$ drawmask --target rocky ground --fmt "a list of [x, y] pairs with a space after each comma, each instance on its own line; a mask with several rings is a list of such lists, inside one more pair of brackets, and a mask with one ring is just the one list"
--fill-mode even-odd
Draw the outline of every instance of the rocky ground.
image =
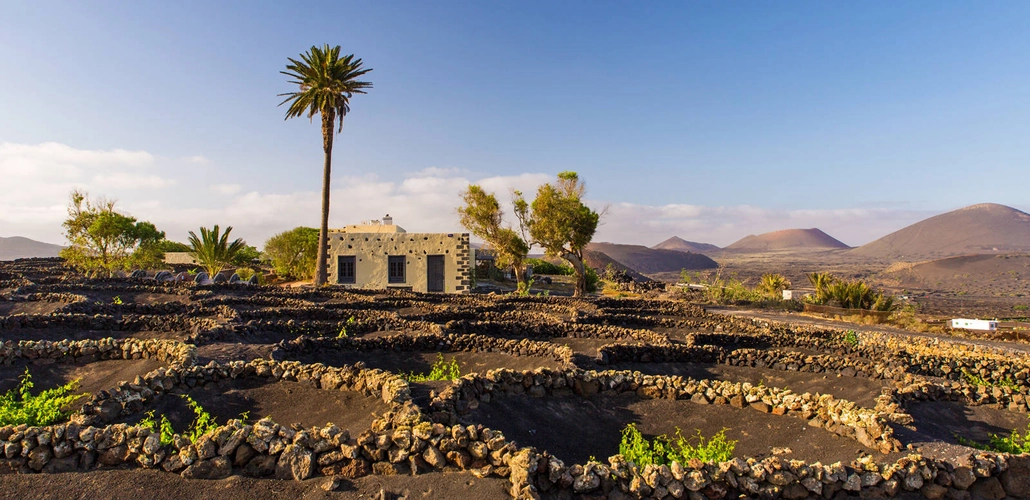
[[[983, 453], [963, 445], [1027, 425], [1030, 402], [1030, 359], [1022, 348], [1004, 343], [953, 341], [864, 328], [853, 338], [827, 324], [793, 322], [791, 317], [739, 318], [677, 301], [604, 298], [585, 300], [557, 297], [460, 296], [239, 286], [175, 286], [143, 280], [88, 280], [62, 269], [58, 261], [26, 260], [0, 265], [0, 391], [12, 388], [27, 367], [40, 389], [77, 379], [84, 394], [67, 423], [49, 428], [0, 427], [0, 471], [22, 473], [0, 475], [0, 496], [162, 498], [170, 496], [428, 498], [572, 497], [730, 498], [739, 495], [768, 495], [788, 498], [879, 495], [942, 498], [1030, 496], [1030, 459]], [[669, 468], [635, 467], [618, 460], [619, 431], [631, 422], [649, 437], [681, 431], [709, 436], [725, 428], [740, 461]], [[193, 419], [184, 394], [197, 401], [224, 426], [195, 442], [178, 438], [168, 446], [138, 424], [148, 412], [167, 416], [178, 431]], [[464, 378], [455, 381], [409, 383], [398, 375], [428, 371], [438, 356], [457, 363]]]

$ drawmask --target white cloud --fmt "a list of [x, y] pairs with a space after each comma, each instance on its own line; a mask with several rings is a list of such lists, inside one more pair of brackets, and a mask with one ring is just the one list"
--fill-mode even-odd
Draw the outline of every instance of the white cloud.
[[78, 187], [98, 195], [103, 194], [117, 198], [122, 193], [166, 188], [174, 184], [174, 180], [160, 176], [152, 171], [158, 163], [153, 154], [143, 151], [131, 151], [122, 149], [102, 150], [79, 149], [63, 144], [50, 142], [39, 144], [0, 143], [0, 232], [24, 235], [47, 241], [55, 241], [61, 238], [61, 223], [65, 217], [69, 193]]
[[242, 186], [238, 184], [215, 184], [210, 187], [210, 190], [215, 193], [223, 195], [234, 195], [238, 193], [242, 190]]
[[114, 172], [110, 173], [94, 175], [89, 184], [102, 188], [106, 191], [110, 189], [158, 189], [168, 187], [173, 185], [177, 182], [171, 179], [167, 179], [156, 175], [151, 175], [129, 172]]
[[[215, 224], [235, 227], [233, 234], [260, 246], [270, 235], [301, 225], [318, 227], [322, 200], [318, 188], [287, 193], [251, 190], [242, 184], [213, 184], [208, 188], [194, 188], [189, 166], [199, 157], [158, 158], [144, 151], [108, 150], [83, 150], [56, 143], [29, 145], [2, 143], [0, 151], [0, 236], [22, 235], [45, 241], [60, 242], [69, 193], [75, 186], [119, 200], [119, 206], [133, 216], [153, 222], [172, 239], [184, 241], [188, 231]], [[781, 229], [817, 227], [850, 245], [862, 244], [933, 214], [901, 207], [782, 210], [747, 205], [707, 206], [684, 204], [646, 205], [610, 200], [588, 200], [589, 206], [606, 212], [594, 240], [652, 245], [674, 235], [690, 240], [725, 245], [747, 235]], [[468, 170], [427, 168], [396, 181], [384, 180], [373, 174], [333, 178], [330, 226], [338, 227], [391, 214], [397, 223], [411, 232], [461, 232], [456, 211], [462, 191], [472, 182], [495, 194], [505, 207], [508, 223], [515, 223], [510, 208], [510, 192], [517, 189], [531, 199], [540, 185], [553, 179], [553, 174], [538, 173], [474, 178]]]
[[188, 163], [199, 164], [203, 165], [211, 163], [209, 159], [202, 155], [195, 155], [184, 158]]

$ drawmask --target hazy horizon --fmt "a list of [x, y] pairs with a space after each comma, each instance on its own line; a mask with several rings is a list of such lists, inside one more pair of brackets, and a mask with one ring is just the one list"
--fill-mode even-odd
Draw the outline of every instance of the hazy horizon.
[[353, 98], [344, 131], [335, 139], [331, 225], [336, 227], [389, 214], [410, 232], [457, 232], [458, 193], [470, 182], [480, 183], [506, 201], [512, 187], [530, 193], [561, 170], [576, 170], [587, 183], [589, 205], [608, 210], [594, 240], [652, 246], [672, 236], [723, 247], [750, 234], [813, 226], [851, 246], [859, 246], [933, 215], [985, 201], [1030, 211], [1025, 191], [1030, 150], [1022, 146], [1030, 112], [1030, 91], [1022, 84], [1030, 73], [1030, 35], [1023, 27], [1030, 5], [1012, 1], [983, 6], [956, 3], [641, 4], [572, 2], [517, 4], [416, 3], [295, 5], [187, 2], [86, 5], [74, 2], [20, 3], [8, 6], [0, 26], [0, 59], [7, 73], [0, 86], [0, 234], [64, 245], [61, 225], [72, 188], [119, 200], [121, 210], [154, 223], [173, 240], [184, 241], [188, 230], [219, 223], [259, 248], [269, 235], [300, 225], [318, 226], [322, 156], [319, 125], [302, 119], [284, 121], [277, 94], [291, 90], [280, 69], [313, 44], [331, 43], [363, 59], [375, 88]]

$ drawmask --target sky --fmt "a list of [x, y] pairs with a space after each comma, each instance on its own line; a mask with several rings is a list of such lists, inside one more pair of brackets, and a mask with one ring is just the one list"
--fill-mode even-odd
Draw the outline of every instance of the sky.
[[278, 94], [294, 90], [280, 70], [313, 45], [336, 45], [362, 59], [374, 88], [354, 97], [333, 154], [331, 227], [391, 216], [410, 232], [460, 232], [456, 211], [463, 188], [477, 182], [507, 201], [513, 188], [530, 194], [564, 170], [577, 171], [587, 184], [587, 202], [605, 215], [594, 240], [653, 245], [672, 236], [724, 246], [746, 235], [782, 229], [818, 227], [849, 245], [861, 245], [931, 215], [975, 203], [995, 202], [1030, 211], [1026, 188], [1030, 179], [1030, 30], [1030, 2], [906, 2], [255, 2], [63, 2], [0, 0], [0, 234], [61, 243], [69, 194], [75, 187], [118, 202], [120, 210], [155, 224], [174, 240], [185, 241], [188, 230], [219, 224], [259, 247], [268, 236], [301, 225], [319, 225], [322, 160], [320, 124], [303, 119], [285, 120]]

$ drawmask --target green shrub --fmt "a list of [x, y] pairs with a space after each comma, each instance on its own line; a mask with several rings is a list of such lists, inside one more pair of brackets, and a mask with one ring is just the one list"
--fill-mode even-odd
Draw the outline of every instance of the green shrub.
[[447, 363], [441, 353], [438, 353], [437, 360], [432, 364], [431, 371], [427, 374], [419, 374], [412, 372], [403, 376], [407, 381], [412, 382], [443, 381], [448, 381], [457, 379], [461, 377], [459, 364], [453, 359]]
[[27, 367], [25, 373], [21, 376], [18, 387], [10, 390], [0, 396], [0, 425], [15, 425], [26, 424], [32, 426], [44, 426], [60, 422], [67, 418], [70, 413], [64, 409], [68, 406], [86, 394], [72, 394], [78, 387], [78, 379], [59, 387], [43, 391], [35, 396], [30, 393], [34, 385]]
[[187, 395], [181, 396], [186, 400], [189, 408], [193, 411], [195, 418], [184, 434], [193, 443], [200, 437], [208, 432], [215, 430], [218, 426], [214, 417], [203, 408], [200, 404]]
[[983, 450], [1004, 453], [1019, 454], [1030, 453], [1030, 423], [1028, 423], [1026, 430], [1020, 434], [1018, 429], [1012, 431], [1010, 435], [1006, 437], [1002, 437], [996, 434], [991, 434], [989, 444], [984, 444], [980, 443], [958, 436], [959, 443], [968, 446]]
[[160, 441], [162, 445], [168, 445], [172, 443], [174, 438], [175, 432], [169, 419], [164, 414], [160, 417], [160, 426], [155, 418], [154, 410], [151, 410], [147, 412], [145, 417], [139, 422], [139, 426], [148, 428], [152, 431], [160, 431]]
[[259, 271], [249, 267], [240, 267], [235, 270], [235, 272], [241, 280], [247, 281], [252, 277], [256, 275], [258, 284], [264, 284], [264, 277], [263, 273]]
[[642, 467], [649, 465], [663, 465], [675, 462], [687, 464], [694, 460], [705, 462], [723, 462], [732, 458], [737, 441], [727, 439], [725, 434], [728, 429], [724, 428], [707, 440], [698, 429], [694, 445], [694, 438], [690, 439], [684, 437], [677, 427], [674, 441], [663, 435], [658, 436], [652, 441], [648, 441], [639, 431], [634, 424], [630, 423], [622, 431], [619, 452], [627, 461]]
[[859, 344], [859, 339], [856, 330], [847, 330], [844, 334], [842, 341], [846, 344], [852, 347], [857, 347]]
[[529, 258], [524, 261], [525, 264], [533, 267], [533, 274], [550, 275], [566, 275], [570, 276], [575, 274], [573, 267], [567, 264], [557, 265], [541, 259], [535, 258]]

